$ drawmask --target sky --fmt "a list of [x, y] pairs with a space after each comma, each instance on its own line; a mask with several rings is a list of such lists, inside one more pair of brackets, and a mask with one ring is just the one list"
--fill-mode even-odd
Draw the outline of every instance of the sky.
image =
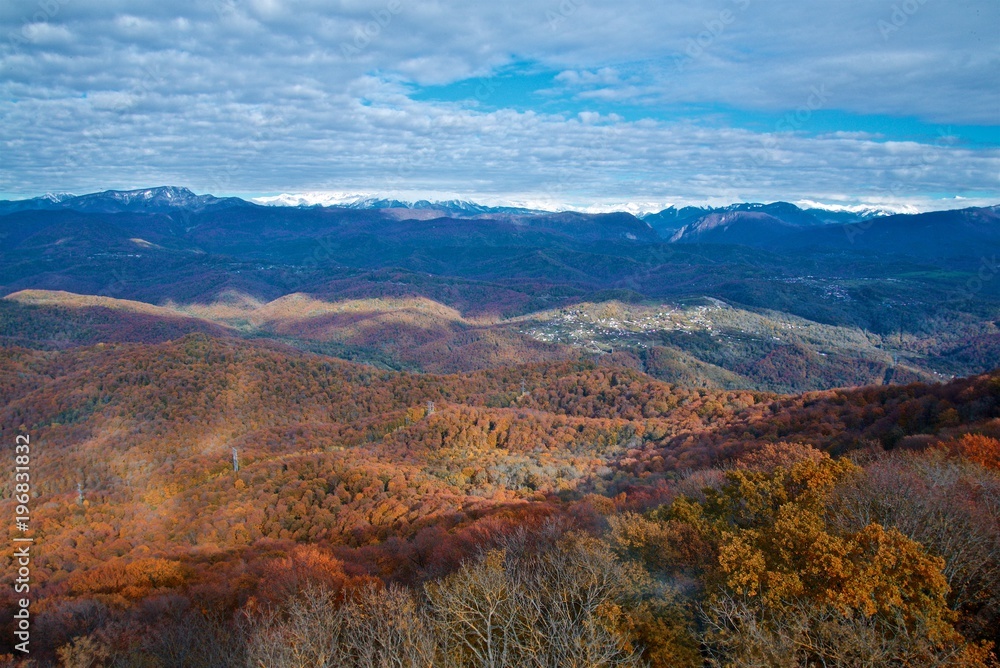
[[552, 208], [622, 208], [652, 210], [670, 205], [784, 201], [926, 209], [1000, 204], [1000, 3], [995, 0], [682, 0], [660, 3], [620, 0], [419, 1], [145, 0], [7, 0], [0, 4], [0, 199], [178, 184], [199, 193], [261, 197], [286, 193], [395, 195], [411, 199], [461, 199]]

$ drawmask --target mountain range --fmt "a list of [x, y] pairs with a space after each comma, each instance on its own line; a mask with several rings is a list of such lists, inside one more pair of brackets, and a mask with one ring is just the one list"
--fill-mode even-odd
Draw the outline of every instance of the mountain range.
[[[133, 191], [107, 191], [83, 195], [53, 194], [26, 200], [0, 201], [0, 216], [6, 217], [4, 234], [14, 239], [73, 218], [73, 214], [101, 215], [128, 214], [166, 217], [153, 220], [117, 216], [112, 223], [131, 239], [138, 238], [169, 247], [182, 247], [187, 243], [204, 243], [202, 236], [226, 227], [233, 239], [252, 234], [274, 234], [277, 228], [295, 227], [298, 234], [308, 236], [331, 226], [354, 226], [337, 232], [350, 235], [365, 229], [382, 237], [385, 244], [407, 240], [425, 246], [415, 237], [444, 236], [457, 245], [524, 246], [616, 240], [655, 244], [731, 245], [785, 252], [814, 248], [826, 251], [854, 250], [891, 253], [920, 259], [976, 255], [998, 244], [1000, 206], [911, 214], [895, 214], [879, 209], [833, 210], [800, 207], [783, 201], [769, 204], [743, 203], [722, 207], [674, 207], [638, 217], [626, 212], [603, 214], [540, 211], [510, 207], [491, 207], [460, 200], [407, 202], [380, 198], [352, 198], [334, 206], [306, 205], [276, 199], [264, 205], [237, 198], [195, 194], [186, 188], [167, 186]], [[211, 217], [211, 226], [187, 226], [182, 234], [170, 222], [200, 220]], [[84, 217], [77, 219], [84, 228], [96, 219]], [[365, 226], [381, 225], [383, 233]]]
[[[407, 201], [388, 196], [350, 195], [289, 194], [245, 200], [235, 197], [220, 198], [210, 195], [197, 195], [187, 188], [171, 186], [126, 191], [109, 190], [79, 196], [68, 193], [52, 193], [29, 199], [0, 201], [0, 214], [24, 210], [70, 210], [104, 212], [127, 211], [161, 211], [180, 208], [201, 209], [210, 206], [264, 206], [310, 208], [319, 207], [353, 209], [386, 209], [439, 212], [459, 217], [503, 214], [520, 215], [546, 215], [554, 211], [520, 206], [492, 206], [461, 199]], [[739, 203], [723, 207], [669, 207], [658, 212], [641, 213], [637, 216], [659, 230], [676, 230], [713, 214], [748, 212], [764, 213], [792, 224], [811, 225], [858, 222], [899, 212], [880, 208], [801, 208], [788, 202], [776, 202], [771, 204]]]
[[557, 360], [611, 355], [660, 378], [704, 386], [789, 391], [966, 375], [993, 368], [1000, 359], [999, 223], [997, 207], [913, 214], [805, 209], [788, 203], [740, 204], [719, 208], [671, 208], [640, 218], [631, 214], [495, 210], [464, 202], [355, 201], [345, 206], [266, 206], [236, 198], [195, 194], [181, 187], [74, 195], [55, 195], [0, 204], [0, 311], [8, 320], [0, 332], [7, 342], [38, 347], [93, 343], [111, 335], [117, 340], [162, 340], [189, 331], [272, 339], [310, 350], [391, 368], [459, 372], [517, 360]]

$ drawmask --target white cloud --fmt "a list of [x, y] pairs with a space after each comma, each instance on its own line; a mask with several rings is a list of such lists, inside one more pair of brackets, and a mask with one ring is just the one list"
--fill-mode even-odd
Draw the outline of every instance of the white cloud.
[[37, 22], [35, 23], [25, 24], [22, 28], [22, 36], [31, 42], [38, 45], [51, 46], [62, 45], [68, 43], [72, 40], [72, 34], [66, 27], [45, 22]]
[[[35, 20], [40, 4], [25, 0], [0, 5], [0, 47], [0, 151], [0, 192], [25, 194], [173, 182], [202, 191], [256, 193], [311, 190], [425, 190], [603, 206], [605, 202], [673, 202], [736, 199], [854, 198], [848, 204], [897, 199], [917, 202], [958, 195], [977, 201], [1000, 198], [1000, 149], [995, 145], [972, 149], [942, 140], [926, 145], [847, 130], [810, 137], [799, 131], [780, 134], [734, 128], [711, 116], [671, 122], [607, 113], [616, 104], [637, 104], [654, 112], [680, 104], [786, 113], [802, 108], [815, 86], [829, 91], [823, 109], [913, 117], [946, 127], [966, 123], [995, 125], [1000, 104], [1000, 45], [988, 27], [1000, 21], [1000, 5], [986, 0], [925, 3], [885, 39], [877, 22], [892, 19], [892, 3], [750, 3], [745, 0], [672, 2], [669, 12], [638, 0], [480, 3], [405, 0], [343, 1], [217, 0], [207, 3], [166, 3], [141, 0], [54, 4], [56, 11]], [[556, 92], [602, 108], [552, 112], [541, 95], [537, 109], [486, 111], [484, 105], [417, 102], [410, 98], [412, 87], [483, 76], [518, 61], [559, 73]], [[491, 106], [503, 106], [504, 87], [491, 92]]]

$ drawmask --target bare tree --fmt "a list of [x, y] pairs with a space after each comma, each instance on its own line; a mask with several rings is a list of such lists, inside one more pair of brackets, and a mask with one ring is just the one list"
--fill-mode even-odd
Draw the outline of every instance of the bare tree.
[[903, 625], [891, 630], [877, 619], [860, 614], [847, 615], [831, 606], [818, 605], [814, 600], [787, 601], [780, 611], [762, 606], [759, 599], [720, 592], [702, 610], [704, 629], [704, 646], [711, 666], [737, 666], [749, 668], [805, 668], [815, 666], [830, 668], [882, 668], [886, 666], [926, 666], [930, 668], [949, 666], [982, 666], [963, 644], [937, 645], [918, 629], [906, 629]]
[[437, 630], [443, 639], [446, 657], [457, 665], [474, 665], [486, 668], [498, 668], [518, 665], [518, 657], [532, 654], [537, 640], [532, 637], [536, 621], [534, 617], [535, 610], [523, 605], [522, 594], [524, 584], [518, 581], [518, 574], [506, 568], [506, 552], [493, 549], [476, 562], [465, 564], [460, 570], [438, 583], [429, 583], [426, 588]]
[[359, 592], [337, 611], [343, 627], [340, 659], [343, 665], [360, 668], [429, 668], [435, 665], [437, 643], [427, 614], [410, 591], [398, 586], [385, 587], [369, 586]]
[[559, 541], [555, 547], [533, 554], [525, 552], [532, 544], [516, 533], [507, 550], [492, 550], [443, 581], [427, 585], [427, 595], [450, 659], [460, 665], [554, 668], [640, 666], [637, 648], [630, 647], [617, 625], [621, 622], [619, 602], [626, 596], [636, 577], [620, 564], [608, 547], [596, 539], [573, 534]]
[[986, 630], [1000, 621], [1000, 479], [993, 473], [971, 462], [947, 458], [943, 453], [885, 453], [877, 456], [866, 465], [864, 473], [839, 489], [831, 506], [830, 523], [849, 531], [871, 523], [894, 527], [909, 538], [923, 544], [929, 552], [945, 559], [944, 573], [950, 589], [949, 600], [951, 607], [974, 613]]

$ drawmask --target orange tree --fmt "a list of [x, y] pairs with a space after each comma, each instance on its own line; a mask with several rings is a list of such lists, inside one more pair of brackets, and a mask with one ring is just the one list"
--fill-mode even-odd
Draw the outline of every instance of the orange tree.
[[942, 559], [928, 555], [922, 546], [894, 529], [872, 523], [854, 532], [837, 532], [827, 522], [827, 500], [834, 489], [860, 470], [853, 463], [823, 455], [766, 470], [734, 470], [727, 472], [725, 481], [718, 489], [707, 489], [701, 502], [682, 497], [644, 517], [624, 517], [612, 522], [617, 544], [646, 560], [654, 572], [687, 571], [695, 574], [704, 588], [698, 606], [702, 612], [704, 649], [721, 665], [851, 665], [878, 657], [877, 663], [889, 665], [981, 665], [988, 651], [967, 645], [953, 627], [954, 613], [947, 607], [947, 588]]

